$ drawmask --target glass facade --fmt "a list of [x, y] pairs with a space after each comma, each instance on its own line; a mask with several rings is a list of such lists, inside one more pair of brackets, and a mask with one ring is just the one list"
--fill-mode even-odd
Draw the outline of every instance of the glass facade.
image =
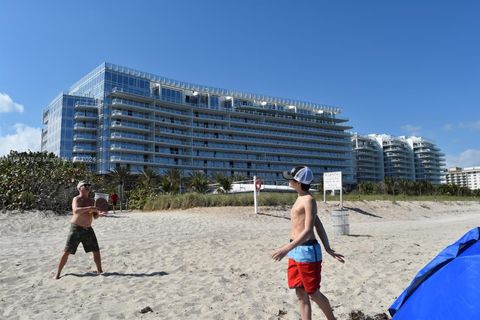
[[383, 149], [377, 142], [375, 139], [360, 136], [356, 134], [352, 138], [352, 144], [354, 155], [353, 159], [354, 163], [354, 171], [356, 176], [354, 178], [357, 183], [364, 182], [380, 182], [384, 180], [384, 168]]
[[44, 111], [44, 133], [42, 137], [42, 150], [51, 151], [63, 157], [88, 164], [90, 168], [98, 173], [105, 174], [119, 166], [126, 166], [133, 172], [140, 172], [149, 166], [161, 174], [172, 167], [180, 169], [183, 175], [200, 170], [207, 174], [241, 175], [247, 178], [258, 176], [268, 183], [275, 183], [282, 180], [281, 171], [297, 165], [309, 165], [315, 173], [317, 182], [321, 181], [322, 172], [342, 171], [344, 183], [353, 184], [351, 135], [346, 131], [352, 128], [345, 123], [349, 120], [337, 117], [341, 110], [334, 107], [281, 98], [264, 96], [192, 84], [170, 79], [107, 63], [103, 63], [54, 100]]

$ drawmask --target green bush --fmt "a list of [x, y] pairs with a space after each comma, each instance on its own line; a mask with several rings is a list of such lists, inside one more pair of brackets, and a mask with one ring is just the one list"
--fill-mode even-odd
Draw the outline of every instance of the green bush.
[[79, 180], [94, 180], [93, 174], [86, 169], [84, 165], [78, 165], [71, 162], [60, 159], [52, 153], [32, 152], [21, 152], [11, 151], [9, 154], [0, 158], [0, 201], [0, 209], [5, 210], [30, 210], [34, 209], [43, 210], [50, 210], [59, 213], [63, 213], [71, 209], [71, 202], [73, 197], [77, 194], [76, 185]]

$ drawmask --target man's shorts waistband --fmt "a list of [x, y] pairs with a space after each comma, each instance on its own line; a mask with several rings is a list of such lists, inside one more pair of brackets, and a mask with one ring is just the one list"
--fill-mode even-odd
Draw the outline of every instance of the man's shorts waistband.
[[90, 227], [85, 227], [72, 223], [71, 224], [71, 228], [73, 229], [77, 229], [88, 230], [92, 229], [91, 225]]
[[[299, 246], [306, 246], [318, 244], [318, 241], [315, 239], [312, 239], [308, 240], [298, 245]], [[292, 240], [294, 239], [290, 239], [290, 242], [294, 241]]]

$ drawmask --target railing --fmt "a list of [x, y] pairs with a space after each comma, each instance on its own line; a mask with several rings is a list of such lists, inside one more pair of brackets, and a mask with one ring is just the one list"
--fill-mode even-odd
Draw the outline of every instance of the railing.
[[146, 131], [150, 131], [151, 130], [147, 126], [139, 124], [132, 123], [120, 122], [119, 122], [116, 121], [111, 123], [111, 127], [115, 128], [116, 127], [134, 129], [138, 129]]
[[92, 125], [85, 125], [75, 124], [74, 127], [74, 129], [81, 130], [96, 130], [97, 127]]
[[118, 110], [113, 110], [112, 112], [112, 116], [125, 116], [140, 119], [150, 120], [150, 117], [136, 113], [130, 113]]
[[141, 140], [145, 142], [149, 142], [152, 141], [148, 139], [141, 135], [131, 134], [133, 133], [126, 133], [115, 132], [111, 133], [111, 138], [115, 139], [116, 138], [123, 138], [130, 139]]
[[77, 134], [73, 136], [73, 139], [74, 141], [77, 140], [85, 139], [90, 140], [95, 140], [98, 138], [94, 135], [85, 135]]

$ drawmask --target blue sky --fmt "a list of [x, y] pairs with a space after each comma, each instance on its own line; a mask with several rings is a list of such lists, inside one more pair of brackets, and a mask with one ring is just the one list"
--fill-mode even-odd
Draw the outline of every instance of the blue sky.
[[395, 135], [420, 135], [434, 141], [445, 152], [448, 166], [480, 166], [480, 20], [478, 16], [480, 5], [477, 1], [326, 1], [247, 0], [105, 1], [43, 1], [1, 0], [0, 8], [0, 155], [11, 149], [39, 149], [42, 109], [57, 95], [99, 64], [106, 61], [184, 81], [224, 88], [309, 101], [341, 107], [354, 132], [361, 134], [384, 133]]

